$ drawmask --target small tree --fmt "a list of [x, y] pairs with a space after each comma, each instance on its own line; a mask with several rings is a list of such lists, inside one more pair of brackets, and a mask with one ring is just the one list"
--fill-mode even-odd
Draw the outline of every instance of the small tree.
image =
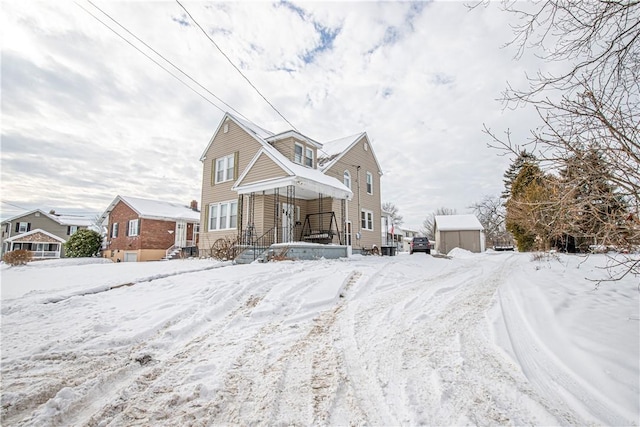
[[65, 255], [68, 257], [91, 257], [98, 254], [102, 245], [102, 236], [98, 232], [88, 229], [80, 229], [71, 236], [68, 241], [64, 244], [65, 248]]

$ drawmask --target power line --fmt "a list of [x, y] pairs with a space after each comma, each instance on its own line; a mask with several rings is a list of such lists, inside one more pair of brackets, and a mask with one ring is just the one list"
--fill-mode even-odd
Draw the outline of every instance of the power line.
[[76, 1], [75, 4], [86, 12], [99, 22], [103, 24], [107, 28], [130, 45], [172, 76], [199, 96], [225, 114], [225, 111], [217, 105], [203, 95], [187, 84], [177, 76], [154, 59], [148, 55], [112, 28], [95, 15], [78, 3]]
[[257, 88], [249, 79], [231, 60], [222, 50], [218, 45], [208, 34], [193, 17], [185, 7], [181, 4], [179, 0], [175, 0], [187, 14], [196, 25], [202, 32], [220, 52], [235, 69], [263, 99], [282, 119], [292, 127], [292, 129], [298, 131], [296, 127], [283, 116], [282, 114]]
[[193, 78], [145, 42], [138, 37], [103, 10], [92, 2], [91, 0], [86, 1], [98, 10], [125, 31], [149, 49], [168, 63], [185, 76], [220, 102], [239, 115], [243, 117], [248, 120], [245, 116], [223, 100], [216, 95]]

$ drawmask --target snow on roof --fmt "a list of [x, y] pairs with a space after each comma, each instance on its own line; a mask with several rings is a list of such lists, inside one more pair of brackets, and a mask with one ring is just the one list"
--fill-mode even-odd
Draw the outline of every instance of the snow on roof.
[[365, 133], [362, 132], [357, 134], [352, 135], [342, 138], [330, 141], [322, 144], [322, 148], [319, 150], [318, 157], [318, 162], [322, 169], [326, 169], [332, 162], [335, 158], [339, 157], [342, 153], [346, 152], [348, 148], [360, 139]]
[[236, 121], [249, 131], [256, 135], [260, 138], [265, 139], [275, 135], [274, 133], [265, 129], [264, 129], [257, 125], [247, 120], [242, 119], [234, 115], [228, 113], [226, 114]]
[[439, 215], [435, 217], [435, 222], [437, 229], [442, 231], [461, 230], [485, 230], [475, 215]]
[[118, 196], [111, 205], [109, 211], [114, 207], [118, 200], [122, 200], [139, 214], [139, 216], [148, 218], [169, 219], [175, 220], [182, 219], [189, 221], [200, 221], [200, 212], [192, 210], [190, 207], [182, 204], [155, 200], [145, 199], [127, 196]]
[[52, 239], [56, 240], [60, 242], [64, 242], [65, 240], [51, 233], [39, 228], [27, 232], [10, 237], [4, 240], [11, 242], [16, 241], [20, 241], [26, 237], [38, 233], [43, 234], [47, 236]]
[[18, 219], [32, 214], [38, 212], [41, 214], [62, 225], [70, 225], [85, 226], [87, 227], [93, 224], [93, 219], [85, 216], [68, 214], [64, 214], [48, 213], [40, 209], [35, 209], [30, 211], [8, 218], [2, 221], [3, 223], [8, 222], [12, 222]]

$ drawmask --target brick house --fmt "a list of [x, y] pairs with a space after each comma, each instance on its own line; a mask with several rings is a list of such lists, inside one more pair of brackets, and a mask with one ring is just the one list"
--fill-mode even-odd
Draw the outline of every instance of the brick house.
[[197, 254], [197, 244], [199, 228], [200, 213], [197, 208], [197, 202], [193, 200], [189, 206], [168, 202], [123, 196], [118, 195], [100, 217], [108, 230], [103, 251], [103, 257], [108, 258], [115, 262], [130, 261], [148, 261], [168, 259], [185, 255], [190, 256]]
[[204, 253], [214, 248], [218, 239], [236, 236], [241, 245], [257, 245], [264, 248], [276, 243], [300, 242], [330, 244], [350, 247], [354, 252], [383, 244], [379, 228], [381, 215], [380, 180], [382, 172], [368, 137], [364, 132], [322, 144], [292, 129], [276, 134], [226, 112], [201, 157], [203, 165], [201, 229], [200, 248]]
[[53, 210], [48, 213], [37, 209], [10, 218], [0, 223], [1, 237], [0, 254], [2, 255], [7, 252], [22, 249], [31, 251], [33, 259], [52, 259], [64, 257], [64, 244], [70, 236], [80, 229], [90, 227], [92, 223], [91, 219], [80, 216], [56, 214]]

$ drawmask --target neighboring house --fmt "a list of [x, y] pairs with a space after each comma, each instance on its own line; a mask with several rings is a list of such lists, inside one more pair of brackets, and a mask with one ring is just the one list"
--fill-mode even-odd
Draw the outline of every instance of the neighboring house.
[[22, 249], [31, 251], [33, 259], [48, 259], [64, 257], [64, 242], [79, 229], [91, 227], [92, 219], [80, 216], [57, 214], [53, 211], [47, 213], [39, 209], [38, 209], [10, 218], [0, 223], [2, 235], [1, 253]]
[[168, 202], [123, 196], [117, 196], [101, 216], [102, 223], [106, 225], [107, 231], [106, 240], [103, 251], [103, 257], [108, 258], [115, 262], [148, 261], [166, 259], [183, 255], [198, 255], [196, 251], [199, 227], [200, 213], [197, 208], [197, 201], [192, 201], [189, 206]]
[[434, 222], [435, 242], [437, 252], [445, 254], [455, 248], [461, 248], [475, 253], [484, 252], [485, 248], [485, 241], [484, 228], [475, 215], [445, 215], [441, 216], [435, 216]]
[[258, 244], [262, 247], [275, 243], [304, 242], [342, 244], [358, 249], [381, 245], [380, 222], [381, 215], [380, 188], [381, 169], [365, 132], [323, 144], [292, 130], [278, 134], [274, 134], [226, 112], [201, 157], [203, 165], [201, 232], [200, 249], [208, 253], [220, 238], [237, 237], [242, 244]]

